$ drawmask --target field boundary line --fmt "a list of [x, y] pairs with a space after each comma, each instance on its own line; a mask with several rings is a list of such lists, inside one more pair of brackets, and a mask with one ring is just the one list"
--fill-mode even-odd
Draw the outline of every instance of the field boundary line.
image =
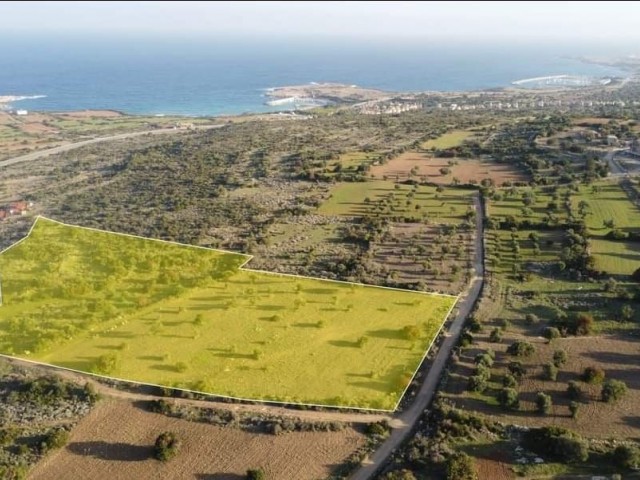
[[428, 292], [381, 286], [338, 280], [333, 280], [307, 276], [245, 268], [243, 267], [253, 259], [253, 255], [240, 253], [219, 249], [186, 244], [178, 242], [135, 235], [70, 224], [39, 215], [37, 215], [27, 235], [0, 252], [0, 255], [17, 246], [29, 238], [39, 220], [49, 221], [59, 225], [106, 234], [117, 235], [142, 240], [148, 240], [172, 245], [247, 257], [247, 260], [237, 268], [242, 271], [270, 275], [350, 285], [358, 287], [375, 288], [408, 293], [421, 294], [427, 296], [442, 297], [455, 299], [440, 323], [439, 328], [422, 356], [407, 385], [398, 399], [393, 409], [383, 409], [312, 403], [277, 401], [279, 400], [253, 399], [205, 392], [183, 388], [119, 378], [70, 368], [1, 353], [0, 357], [2, 357], [24, 361], [37, 365], [60, 369], [84, 375], [115, 381], [158, 388], [167, 388], [211, 397], [266, 404], [288, 405], [353, 410], [365, 412], [377, 412], [392, 413], [396, 412], [406, 393], [449, 318], [451, 313], [458, 303], [461, 294], [453, 295], [434, 292]]

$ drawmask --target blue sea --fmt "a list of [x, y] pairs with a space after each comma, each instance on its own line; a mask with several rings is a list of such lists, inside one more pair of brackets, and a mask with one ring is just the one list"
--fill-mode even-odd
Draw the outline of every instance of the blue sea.
[[[198, 116], [274, 111], [279, 108], [264, 106], [266, 89], [279, 86], [317, 82], [338, 82], [395, 91], [459, 91], [504, 87], [519, 79], [540, 76], [564, 74], [599, 76], [626, 76], [622, 71], [577, 61], [576, 56], [612, 54], [613, 50], [596, 45], [519, 44], [512, 42], [487, 44], [414, 41], [390, 41], [286, 39], [208, 39], [172, 40], [160, 38], [20, 38], [15, 36], [4, 38], [0, 35], [0, 95], [41, 95], [45, 97], [15, 102], [12, 107], [44, 111], [63, 111], [87, 109], [111, 109], [133, 114], [174, 114]], [[623, 47], [615, 47], [615, 54], [626, 54]]]

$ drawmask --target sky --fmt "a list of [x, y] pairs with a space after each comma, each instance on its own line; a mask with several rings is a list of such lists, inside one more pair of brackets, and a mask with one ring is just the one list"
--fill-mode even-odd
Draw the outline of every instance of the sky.
[[446, 39], [468, 41], [522, 39], [545, 41], [562, 40], [600, 42], [640, 42], [640, 2], [557, 2], [411, 2], [407, 1], [349, 2], [288, 2], [276, 1], [254, 2], [35, 2], [1, 1], [0, 6], [0, 24], [4, 33], [64, 35], [85, 34], [106, 35], [164, 35], [172, 37], [315, 37], [408, 38]]

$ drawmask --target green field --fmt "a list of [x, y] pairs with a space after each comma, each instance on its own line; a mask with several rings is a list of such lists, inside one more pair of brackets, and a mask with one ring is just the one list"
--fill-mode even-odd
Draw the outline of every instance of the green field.
[[0, 311], [0, 351], [8, 355], [112, 377], [241, 398], [393, 410], [456, 299], [452, 297], [280, 275], [240, 269], [247, 256], [75, 227], [39, 218], [29, 236], [0, 255], [3, 301]]
[[[566, 196], [570, 191], [566, 188], [559, 188], [555, 200], [553, 194], [547, 192], [542, 188], [532, 188], [526, 187], [518, 188], [510, 187], [497, 191], [497, 197], [492, 199], [488, 203], [488, 216], [503, 219], [511, 216], [520, 221], [527, 220], [533, 223], [540, 223], [548, 220], [552, 225], [567, 221], [569, 212], [564, 204]], [[530, 198], [532, 203], [527, 205], [526, 197]]]
[[593, 186], [580, 186], [580, 193], [572, 196], [572, 207], [577, 213], [581, 200], [587, 203], [587, 210], [586, 223], [592, 235], [604, 235], [611, 229], [604, 226], [604, 221], [614, 220], [614, 227], [623, 230], [636, 229], [640, 228], [640, 209], [631, 202], [626, 194], [617, 183], [600, 183]]
[[423, 143], [422, 148], [429, 149], [438, 149], [442, 150], [460, 146], [464, 141], [473, 136], [473, 132], [462, 130], [454, 130], [434, 139], [429, 140]]
[[445, 188], [443, 192], [438, 192], [434, 186], [414, 186], [382, 181], [354, 182], [338, 183], [331, 191], [331, 197], [318, 208], [318, 214], [329, 215], [369, 216], [398, 217], [408, 218], [412, 221], [420, 221], [425, 219], [437, 223], [461, 223], [472, 206], [471, 195], [474, 191], [461, 189]]
[[636, 269], [640, 268], [640, 243], [636, 242], [622, 241], [613, 241], [595, 238], [590, 240], [591, 248], [591, 253], [596, 257], [596, 269], [612, 274], [619, 275], [631, 275]]

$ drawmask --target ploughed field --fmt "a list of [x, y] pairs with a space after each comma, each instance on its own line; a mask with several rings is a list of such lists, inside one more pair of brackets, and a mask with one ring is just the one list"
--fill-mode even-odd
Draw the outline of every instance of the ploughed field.
[[238, 398], [391, 410], [395, 408], [412, 376], [454, 304], [457, 297], [398, 290], [255, 271], [240, 268], [249, 260], [248, 256], [65, 225], [39, 217], [27, 238], [0, 254], [3, 303], [0, 309], [0, 353], [99, 375]]

